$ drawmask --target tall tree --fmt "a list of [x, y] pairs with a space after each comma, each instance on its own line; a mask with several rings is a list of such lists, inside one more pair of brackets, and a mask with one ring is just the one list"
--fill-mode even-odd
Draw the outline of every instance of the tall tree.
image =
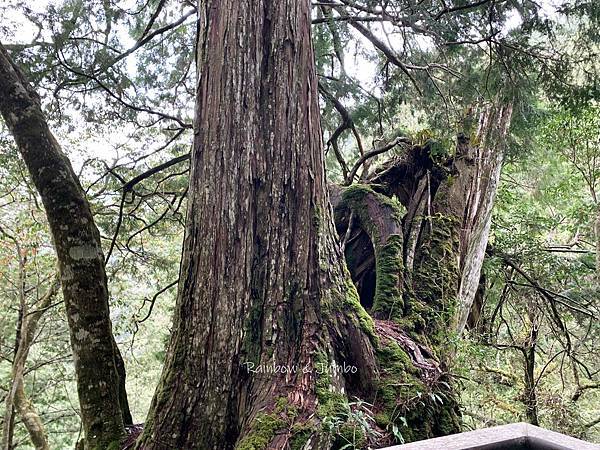
[[[372, 301], [362, 301], [373, 313], [373, 318], [365, 312], [345, 265], [335, 233], [325, 180], [315, 72], [310, 34], [309, 2], [304, 0], [264, 1], [209, 0], [200, 2], [197, 53], [198, 74], [195, 131], [186, 233], [174, 327], [165, 366], [138, 449], [187, 448], [339, 448], [348, 442], [359, 448], [368, 441], [338, 441], [321, 421], [341, 413], [347, 420], [353, 412], [339, 413], [340, 403], [354, 396], [373, 401], [379, 414], [372, 428], [389, 431], [408, 421], [409, 440], [458, 430], [453, 394], [446, 391], [443, 402], [437, 394], [447, 378], [448, 330], [459, 289], [460, 273], [457, 262], [469, 183], [473, 176], [469, 138], [459, 138], [456, 158], [433, 140], [417, 147], [402, 138], [383, 148], [407, 143], [403, 155], [377, 170], [364, 185], [353, 185], [335, 192], [339, 231], [348, 230], [346, 255], [374, 274], [375, 283], [361, 283], [355, 263], [350, 266], [361, 292], [375, 285]], [[323, 374], [322, 366], [355, 366], [350, 373]], [[359, 248], [360, 237], [365, 235], [375, 255], [372, 261]], [[352, 170], [355, 174], [367, 157], [384, 151], [376, 148]], [[433, 401], [418, 401], [428, 391]]]
[[513, 104], [504, 105], [492, 104], [486, 106], [480, 116], [476, 139], [478, 143], [471, 157], [475, 163], [475, 168], [468, 191], [468, 198], [467, 209], [464, 221], [461, 242], [463, 246], [461, 250], [461, 279], [458, 298], [457, 319], [457, 330], [459, 334], [464, 330], [475, 299], [480, 282], [483, 263], [492, 221], [492, 211], [498, 187], [505, 151], [507, 134], [511, 123]]
[[49, 129], [43, 114], [39, 98], [17, 66], [13, 63], [4, 47], [0, 43], [0, 111], [15, 140], [32, 179], [43, 201], [58, 258], [62, 289], [65, 301], [78, 383], [78, 392], [87, 449], [105, 449], [117, 446], [124, 434], [124, 422], [131, 422], [124, 388], [125, 376], [122, 360], [112, 334], [109, 313], [107, 282], [99, 234], [88, 202], [68, 159]]
[[[260, 430], [264, 447], [282, 448], [293, 433], [279, 418], [266, 425], [266, 416], [283, 403], [294, 409], [298, 421], [310, 421], [318, 405], [316, 364], [347, 363], [359, 368], [351, 377], [336, 379], [330, 389], [365, 396], [371, 395], [376, 375], [374, 357], [368, 334], [372, 325], [359, 304], [336, 241], [326, 187], [316, 79], [310, 31], [310, 4], [304, 0], [266, 1], [209, 0], [200, 2], [197, 50], [198, 89], [187, 224], [174, 329], [163, 374], [153, 402], [140, 448], [220, 449], [248, 445]], [[251, 368], [264, 366], [299, 367], [298, 373], [260, 373]], [[320, 428], [314, 425], [313, 448], [329, 448], [329, 442], [316, 434]]]

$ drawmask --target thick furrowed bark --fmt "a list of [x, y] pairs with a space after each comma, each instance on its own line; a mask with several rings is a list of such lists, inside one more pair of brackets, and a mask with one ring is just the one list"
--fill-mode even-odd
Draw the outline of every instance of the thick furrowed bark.
[[119, 379], [116, 362], [120, 357], [112, 334], [109, 313], [107, 283], [99, 232], [95, 225], [88, 202], [68, 159], [62, 152], [58, 143], [50, 131], [42, 112], [39, 99], [18, 68], [14, 65], [5, 49], [0, 44], [0, 111], [14, 138], [44, 205], [58, 258], [63, 294], [65, 302], [78, 384], [78, 391], [82, 420], [88, 449], [104, 449], [117, 446], [124, 435], [123, 416], [119, 399]]
[[[293, 414], [295, 423], [314, 422], [313, 432], [301, 436], [313, 448], [328, 448], [330, 443], [315, 435], [320, 428], [314, 411], [325, 402], [329, 387], [371, 394], [376, 364], [367, 332], [371, 321], [362, 310], [338, 249], [326, 189], [316, 79], [310, 33], [310, 6], [308, 0], [205, 0], [199, 4], [198, 64], [199, 72], [194, 145], [186, 232], [174, 329], [164, 370], [139, 447], [147, 449], [182, 448], [188, 449], [283, 448], [284, 442], [299, 438], [289, 423]], [[326, 388], [318, 389], [323, 383], [315, 369], [318, 364], [343, 363], [358, 365], [359, 371], [351, 377], [331, 377]], [[297, 372], [263, 373], [274, 367], [297, 368]]]

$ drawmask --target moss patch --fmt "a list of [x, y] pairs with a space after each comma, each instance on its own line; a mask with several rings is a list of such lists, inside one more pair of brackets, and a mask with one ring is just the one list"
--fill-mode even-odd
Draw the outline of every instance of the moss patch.
[[[315, 385], [315, 391], [318, 401], [317, 414], [320, 418], [336, 416], [339, 412], [343, 410], [343, 406], [347, 401], [346, 396], [339, 392], [334, 391], [332, 387], [332, 378], [329, 370], [319, 370]], [[328, 357], [324, 352], [319, 352], [315, 354], [315, 367], [328, 368], [330, 364]]]
[[236, 447], [236, 450], [264, 450], [272, 440], [275, 435], [275, 433], [286, 425], [285, 421], [277, 414], [266, 414], [262, 413], [257, 416], [252, 425], [251, 432], [240, 441]]
[[410, 301], [411, 314], [421, 316], [425, 326], [420, 335], [426, 338], [429, 345], [434, 351], [438, 348], [445, 349], [438, 354], [446, 354], [447, 346], [449, 342], [447, 331], [455, 310], [458, 287], [460, 277], [457, 257], [459, 244], [459, 235], [460, 223], [456, 218], [438, 214], [430, 218], [431, 224], [428, 228], [428, 233], [419, 252], [419, 259], [415, 263], [416, 269], [413, 273], [411, 295], [415, 297]]
[[379, 381], [376, 401], [377, 407], [375, 418], [377, 425], [390, 432], [395, 428], [402, 435], [402, 439], [408, 442], [449, 434], [459, 431], [458, 414], [456, 404], [448, 383], [434, 382], [424, 382], [422, 370], [415, 366], [411, 358], [405, 349], [395, 341], [388, 339], [383, 339], [377, 353], [377, 359], [379, 363], [381, 377]]
[[375, 255], [376, 275], [376, 285], [373, 303], [373, 312], [379, 317], [389, 319], [399, 319], [403, 314], [403, 295], [402, 290], [403, 262], [403, 237], [401, 233], [396, 234], [382, 235], [382, 232], [374, 222], [368, 204], [375, 205], [380, 210], [385, 211], [384, 220], [393, 220], [399, 226], [405, 211], [400, 203], [391, 198], [375, 192], [371, 186], [359, 184], [355, 184], [345, 189], [342, 195], [343, 203], [360, 221], [361, 227], [368, 235], [372, 243]]
[[389, 319], [398, 319], [402, 317], [403, 313], [402, 287], [403, 261], [403, 237], [399, 235], [390, 235], [384, 245], [379, 245], [375, 247], [376, 266], [376, 287], [373, 308], [373, 312], [380, 316]]
[[351, 280], [351, 277], [346, 268], [345, 273], [345, 281], [346, 279], [345, 291], [342, 297], [342, 304], [345, 310], [352, 313], [350, 317], [357, 318], [360, 328], [371, 338], [372, 342], [376, 342], [376, 335], [374, 327], [373, 319], [360, 303], [360, 299], [355, 286]]
[[303, 423], [299, 423], [292, 426], [292, 433], [289, 442], [290, 450], [301, 450], [306, 444], [310, 438], [313, 433], [314, 425], [311, 425]]
[[387, 342], [382, 344], [377, 352], [377, 357], [381, 370], [381, 377], [378, 389], [378, 397], [390, 422], [395, 422], [399, 417], [402, 410], [402, 402], [409, 403], [413, 398], [417, 398], [427, 389], [419, 378], [419, 371], [414, 366], [408, 354], [395, 342]]

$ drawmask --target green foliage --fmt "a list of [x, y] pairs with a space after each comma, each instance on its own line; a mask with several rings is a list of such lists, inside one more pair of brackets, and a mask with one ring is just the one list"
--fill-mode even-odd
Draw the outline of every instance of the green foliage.
[[381, 433], [374, 427], [375, 419], [371, 408], [373, 406], [363, 401], [349, 402], [345, 400], [339, 404], [337, 409], [322, 417], [322, 426], [324, 430], [331, 438], [332, 442], [331, 449], [334, 450], [347, 450], [345, 449], [357, 450], [365, 448], [370, 441], [375, 440], [381, 437]]
[[[451, 156], [456, 132], [475, 133], [478, 107], [490, 101], [515, 103], [507, 161], [494, 214], [492, 245], [498, 253], [511, 255], [540, 285], [557, 295], [558, 312], [570, 334], [575, 359], [564, 357], [565, 339], [545, 298], [497, 256], [486, 260], [487, 289], [480, 326], [459, 349], [456, 370], [466, 379], [463, 399], [468, 427], [524, 419], [522, 346], [533, 327], [527, 313], [537, 312], [536, 373], [540, 422], [545, 426], [598, 441], [598, 390], [588, 387], [597, 382], [598, 327], [585, 312], [598, 316], [598, 287], [594, 272], [594, 218], [599, 204], [596, 194], [599, 170], [598, 49], [599, 2], [578, 0], [560, 2], [556, 13], [531, 1], [487, 2], [463, 9], [466, 3], [448, 0], [446, 12], [439, 2], [387, 2], [385, 31], [375, 20], [368, 28], [396, 53], [403, 67], [393, 63], [347, 20], [331, 20], [341, 14], [322, 5], [313, 8], [312, 18], [325, 20], [312, 26], [319, 82], [345, 107], [361, 141], [348, 128], [339, 136], [340, 152], [350, 167], [366, 151], [399, 136], [410, 136], [418, 144], [427, 145], [435, 162]], [[115, 333], [126, 359], [130, 400], [136, 422], [143, 421], [160, 373], [170, 332], [176, 286], [162, 290], [177, 280], [188, 185], [187, 161], [154, 174], [124, 193], [124, 183], [189, 150], [195, 93], [194, 53], [196, 14], [187, 3], [136, 0], [132, 2], [66, 0], [53, 2], [10, 0], [0, 5], [0, 38], [42, 95], [43, 106], [59, 141], [76, 166], [100, 227], [105, 254], [115, 241], [107, 266]], [[440, 433], [454, 429], [445, 397], [422, 384], [405, 350], [390, 344], [376, 347], [384, 372], [378, 393], [386, 410], [370, 412], [368, 406], [331, 391], [331, 380], [324, 376], [318, 379], [319, 412], [341, 448], [361, 448], [376, 432], [373, 422], [401, 442], [431, 435], [424, 422], [438, 423]], [[458, 340], [442, 331], [451, 318], [455, 300], [451, 294], [457, 284], [457, 224], [438, 215], [427, 218], [425, 247], [411, 286], [398, 286], [403, 240], [399, 234], [377, 248], [377, 299], [373, 309], [432, 343], [433, 352]], [[47, 426], [52, 448], [71, 448], [80, 430], [66, 323], [59, 298], [46, 312], [27, 364], [26, 390]], [[33, 307], [55, 272], [53, 250], [42, 208], [5, 128], [0, 131], [0, 226], [17, 239], [26, 258], [26, 305]], [[13, 241], [0, 232], [0, 400], [7, 389], [19, 311], [19, 260]], [[342, 285], [328, 309], [348, 310], [375, 342], [374, 321], [362, 307], [354, 285]], [[243, 444], [248, 448], [263, 448], [282, 419], [276, 413], [257, 416], [254, 437]], [[341, 125], [339, 111], [328, 101], [321, 102], [325, 141]], [[365, 16], [380, 15], [371, 0], [356, 0], [346, 13]], [[352, 186], [344, 195], [361, 212], [364, 195], [376, 195], [362, 185]], [[295, 423], [290, 444], [296, 450], [308, 439], [309, 424]], [[341, 181], [341, 169], [330, 145], [326, 157], [329, 181]], [[395, 201], [379, 197], [400, 221], [404, 213]], [[370, 160], [372, 167], [390, 155], [402, 157], [401, 146]], [[17, 423], [15, 442], [27, 442], [25, 429]], [[577, 383], [586, 389], [573, 401]], [[136, 42], [158, 33], [138, 48]]]
[[[471, 338], [460, 345], [458, 366], [466, 381], [462, 399], [466, 411], [465, 422], [471, 427], [527, 420], [526, 376], [524, 350], [534, 348], [534, 370], [537, 415], [541, 426], [593, 441], [600, 439], [596, 420], [598, 413], [598, 390], [580, 387], [596, 384], [598, 343], [592, 336], [597, 333], [598, 291], [594, 250], [596, 237], [593, 226], [597, 210], [595, 196], [598, 172], [598, 111], [594, 106], [576, 111], [553, 107], [545, 116], [533, 136], [538, 145], [520, 158], [512, 161], [505, 167], [494, 214], [492, 242], [495, 256], [486, 260], [485, 269], [487, 289], [478, 326], [471, 331]], [[500, 255], [508, 255], [530, 279], [515, 271]], [[529, 280], [534, 280], [541, 288], [536, 288]]]

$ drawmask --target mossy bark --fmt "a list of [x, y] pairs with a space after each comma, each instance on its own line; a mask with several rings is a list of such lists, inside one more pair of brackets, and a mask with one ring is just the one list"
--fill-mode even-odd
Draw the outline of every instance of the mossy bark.
[[[344, 189], [342, 195], [343, 203], [352, 218], [358, 218], [358, 224], [367, 234], [373, 247], [375, 262], [375, 289], [373, 303], [371, 310], [374, 317], [383, 318], [397, 318], [402, 317], [404, 308], [403, 301], [403, 232], [401, 220], [403, 215], [403, 207], [396, 201], [382, 194], [376, 192], [367, 185], [356, 184]], [[338, 217], [337, 221], [344, 220]]]
[[375, 404], [378, 426], [389, 431], [396, 426], [407, 442], [459, 431], [459, 414], [452, 380], [448, 374], [453, 353], [453, 327], [461, 274], [459, 264], [463, 221], [472, 167], [464, 158], [464, 142], [459, 139], [456, 152], [434, 160], [430, 155], [431, 144], [411, 147], [405, 154], [386, 163], [360, 185], [344, 188], [335, 199], [336, 225], [341, 236], [347, 236], [346, 258], [354, 280], [362, 295], [370, 273], [375, 275], [374, 301], [363, 302], [375, 319], [375, 334], [379, 342], [376, 353], [380, 376]]

